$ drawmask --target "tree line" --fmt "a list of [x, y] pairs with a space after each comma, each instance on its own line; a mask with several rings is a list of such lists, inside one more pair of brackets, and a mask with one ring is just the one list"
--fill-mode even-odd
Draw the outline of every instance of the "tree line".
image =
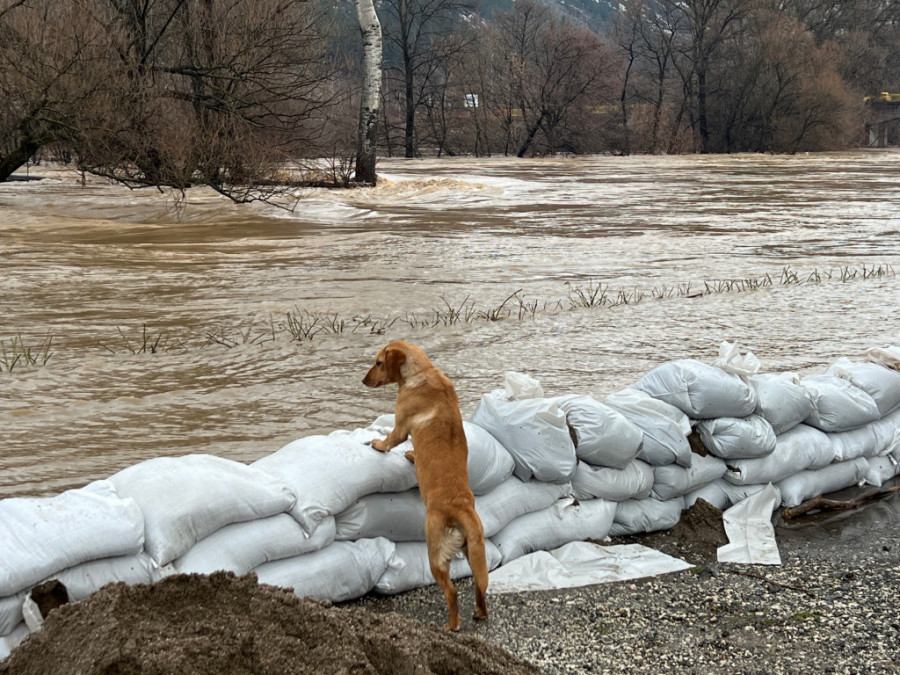
[[356, 177], [371, 184], [376, 177], [354, 164], [364, 135], [371, 153], [393, 156], [583, 153], [790, 152], [835, 149], [862, 142], [863, 96], [900, 87], [900, 0], [625, 0], [599, 32], [563, 14], [556, 3], [528, 0], [482, 3], [477, 0], [283, 0], [0, 0], [0, 183], [34, 157], [52, 157], [129, 185], [159, 185], [181, 189], [203, 183], [238, 201], [263, 198], [290, 183], [350, 184]]

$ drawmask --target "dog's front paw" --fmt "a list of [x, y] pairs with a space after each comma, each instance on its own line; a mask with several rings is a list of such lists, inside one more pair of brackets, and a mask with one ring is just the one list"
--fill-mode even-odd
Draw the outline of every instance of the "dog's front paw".
[[385, 440], [374, 439], [368, 443], [372, 448], [380, 452], [386, 452], [390, 449], [386, 445]]
[[414, 450], [410, 450], [405, 453], [405, 455], [406, 459], [412, 463], [415, 463], [415, 455]]

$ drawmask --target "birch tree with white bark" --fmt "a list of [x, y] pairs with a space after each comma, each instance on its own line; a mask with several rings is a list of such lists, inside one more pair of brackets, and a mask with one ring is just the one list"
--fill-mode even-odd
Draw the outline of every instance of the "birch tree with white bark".
[[363, 66], [363, 87], [360, 105], [355, 176], [356, 182], [375, 185], [377, 180], [376, 171], [377, 124], [380, 106], [383, 52], [381, 26], [374, 5], [374, 0], [355, 0], [358, 24], [362, 35], [364, 59]]

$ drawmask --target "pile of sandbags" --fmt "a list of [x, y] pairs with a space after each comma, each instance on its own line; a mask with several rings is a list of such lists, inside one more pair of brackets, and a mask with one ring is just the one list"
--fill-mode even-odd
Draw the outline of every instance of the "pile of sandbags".
[[[726, 343], [715, 366], [684, 359], [663, 363], [630, 387], [600, 400], [584, 395], [545, 396], [538, 382], [522, 374], [508, 373], [504, 388], [485, 394], [464, 428], [469, 448], [468, 475], [486, 537], [487, 558], [491, 569], [533, 551], [554, 549], [569, 542], [668, 529], [700, 497], [724, 509], [773, 483], [784, 506], [864, 481], [878, 486], [898, 474], [900, 459], [900, 348], [869, 350], [866, 361], [839, 360], [821, 375], [759, 374], [759, 361]], [[394, 593], [433, 583], [424, 542], [425, 510], [417, 489], [414, 467], [405, 457], [409, 441], [384, 454], [367, 444], [390, 433], [394, 417], [386, 414], [367, 428], [299, 439], [249, 465], [208, 455], [150, 459], [88, 486], [52, 498], [0, 499], [0, 659], [38, 625], [27, 623], [29, 591], [44, 580], [59, 579], [77, 601], [110, 582], [149, 583], [171, 573], [255, 572], [261, 582], [293, 588], [298, 595], [333, 601], [349, 600], [369, 592]], [[472, 574], [461, 556], [450, 565], [454, 578]]]
[[689, 360], [672, 361], [658, 366], [634, 386], [660, 401], [670, 402], [688, 415], [706, 453], [724, 461], [726, 468], [721, 478], [686, 494], [686, 507], [700, 497], [724, 509], [772, 483], [778, 490], [782, 507], [795, 506], [812, 497], [867, 481], [877, 486], [897, 474], [900, 460], [900, 429], [897, 424], [900, 406], [900, 373], [883, 363], [892, 350], [877, 350], [882, 362], [854, 362], [842, 358], [824, 373], [800, 378], [792, 374], [758, 374], [758, 361], [750, 354], [741, 356], [734, 346], [725, 342], [715, 366]]

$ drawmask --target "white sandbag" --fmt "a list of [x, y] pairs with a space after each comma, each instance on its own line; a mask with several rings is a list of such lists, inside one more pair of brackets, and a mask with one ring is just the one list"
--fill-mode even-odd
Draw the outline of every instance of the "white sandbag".
[[865, 478], [865, 482], [876, 487], [880, 487], [885, 483], [900, 474], [900, 462], [891, 455], [872, 458], [868, 460], [868, 466]]
[[473, 422], [464, 421], [463, 426], [467, 440], [468, 452], [467, 470], [470, 488], [475, 495], [486, 494], [506, 480], [513, 474], [515, 464], [512, 456], [506, 448], [489, 432]]
[[[377, 582], [373, 590], [377, 593], [391, 595], [434, 584], [435, 580], [431, 572], [428, 558], [427, 545], [423, 542], [405, 542], [396, 544], [396, 557], [404, 564], [388, 568]], [[450, 577], [456, 579], [473, 576], [467, 559], [461, 553], [450, 562]], [[489, 540], [485, 540], [485, 552], [489, 570], [495, 569], [501, 562], [502, 557], [498, 548]]]
[[798, 505], [810, 498], [862, 483], [868, 471], [868, 461], [861, 457], [845, 462], [834, 463], [819, 469], [802, 471], [778, 482], [777, 486], [781, 493], [783, 507], [792, 507]]
[[144, 543], [144, 518], [136, 501], [118, 493], [113, 483], [105, 480], [95, 482], [81, 489], [70, 490], [51, 498], [12, 498], [0, 500], [0, 591], [0, 597], [14, 595], [61, 570], [95, 558], [137, 554]]
[[873, 458], [879, 456], [887, 455], [900, 445], [900, 430], [889, 418], [884, 418], [853, 430], [829, 434], [835, 450], [835, 461], [846, 461], [860, 457]]
[[671, 465], [653, 468], [654, 476], [654, 482], [652, 490], [652, 496], [660, 501], [664, 501], [682, 496], [691, 491], [722, 477], [727, 469], [725, 461], [712, 455], [704, 456], [695, 454], [690, 467], [686, 468], [675, 465]]
[[114, 557], [94, 560], [57, 572], [46, 580], [56, 579], [66, 587], [70, 600], [75, 601], [83, 600], [106, 585], [121, 582], [131, 585], [152, 583], [175, 571], [169, 566], [161, 568], [145, 551], [135, 555]]
[[242, 576], [264, 563], [300, 555], [321, 549], [333, 542], [335, 538], [334, 518], [330, 517], [321, 523], [312, 536], [308, 536], [296, 520], [290, 514], [285, 513], [267, 518], [228, 525], [196, 543], [188, 552], [173, 563], [178, 572], [185, 573], [211, 574], [216, 571], [230, 571]]
[[[511, 476], [515, 465], [512, 457], [503, 445], [486, 430], [469, 421], [462, 421], [468, 448], [467, 472], [470, 487], [475, 495], [485, 494]], [[386, 436], [393, 429], [395, 417], [393, 414], [379, 416], [370, 428]]]
[[862, 426], [878, 419], [881, 415], [875, 402], [870, 395], [847, 380], [831, 375], [811, 375], [802, 379], [801, 384], [811, 393], [814, 404], [813, 412], [806, 418], [805, 423], [827, 432], [837, 432], [850, 430]]
[[675, 407], [638, 390], [628, 388], [607, 397], [603, 402], [620, 413], [643, 432], [643, 443], [637, 457], [648, 464], [656, 466], [677, 463], [683, 466], [690, 466], [692, 454], [687, 437], [691, 431], [690, 419], [685, 414]]
[[30, 633], [26, 624], [23, 621], [6, 635], [0, 636], [0, 661], [4, 660], [10, 655], [11, 651], [21, 644]]
[[572, 493], [578, 500], [601, 499], [618, 502], [630, 499], [644, 499], [649, 497], [653, 486], [654, 476], [652, 466], [636, 458], [622, 469], [596, 467], [584, 462], [579, 463], [572, 481]]
[[210, 455], [197, 454], [178, 457], [160, 457], [144, 461], [120, 471], [109, 478], [121, 497], [134, 499], [140, 507], [145, 520], [145, 549], [161, 566], [185, 554], [196, 542], [228, 524], [266, 517], [287, 511], [295, 503], [295, 494], [288, 485], [270, 475], [236, 461]]
[[22, 605], [28, 591], [23, 590], [16, 594], [0, 598], [0, 636], [6, 635], [12, 632], [23, 620]]
[[[768, 484], [733, 485], [724, 479], [720, 478], [685, 495], [685, 508], [690, 508], [700, 497], [723, 511], [766, 488]], [[775, 486], [776, 498], [776, 503], [781, 504], [780, 492]]]
[[351, 431], [336, 431], [326, 436], [310, 436], [293, 441], [277, 451], [254, 462], [251, 466], [282, 479], [297, 493], [297, 502], [290, 511], [308, 534], [312, 535], [320, 522], [343, 511], [358, 499], [366, 495], [381, 492], [397, 492], [412, 489], [416, 484], [414, 465], [405, 458], [405, 452], [412, 448], [409, 440], [386, 453], [375, 450], [365, 443], [385, 436], [370, 429], [358, 429]]
[[715, 456], [726, 459], [763, 457], [769, 454], [775, 449], [776, 435], [772, 426], [764, 417], [755, 414], [741, 418], [722, 418], [699, 421], [695, 427], [705, 448]]
[[713, 366], [691, 359], [680, 359], [667, 362], [653, 369], [638, 380], [634, 387], [653, 397], [674, 405], [693, 419], [708, 419], [722, 417], [744, 417], [754, 412], [757, 402], [756, 395], [752, 387], [738, 377]]
[[522, 481], [515, 477], [511, 477], [488, 494], [476, 497], [475, 508], [482, 522], [485, 537], [493, 536], [514, 519], [524, 514], [546, 508], [571, 492], [571, 484], [544, 483], [539, 481]]
[[395, 542], [424, 541], [426, 510], [418, 489], [395, 493], [379, 493], [362, 497], [335, 517], [337, 540], [352, 540], [366, 538], [385, 537]]
[[753, 376], [747, 379], [757, 394], [757, 406], [754, 412], [766, 419], [771, 425], [776, 435], [787, 431], [801, 423], [811, 415], [814, 409], [814, 403], [811, 393], [800, 385], [798, 375], [791, 373], [763, 374]]
[[538, 550], [551, 550], [569, 542], [590, 539], [602, 540], [608, 536], [616, 510], [616, 503], [600, 499], [578, 502], [571, 498], [566, 498], [548, 508], [518, 517], [490, 539], [502, 553], [502, 563], [505, 564], [523, 555]]
[[885, 348], [871, 348], [865, 351], [866, 359], [870, 362], [877, 363], [891, 369], [900, 371], [900, 346], [892, 346]]
[[[58, 580], [65, 586], [70, 600], [81, 601], [108, 584], [122, 582], [130, 585], [151, 583], [160, 580], [165, 574], [175, 572], [172, 568], [161, 569], [147, 553], [141, 552], [134, 555], [122, 556], [93, 560], [56, 572], [49, 577], [34, 584], [36, 586], [52, 579]], [[16, 595], [0, 599], [0, 636], [10, 631], [23, 620], [22, 605], [29, 591], [23, 591]]]
[[667, 501], [660, 501], [655, 499], [633, 500], [618, 503], [613, 523], [609, 535], [614, 536], [620, 536], [666, 530], [675, 526], [680, 519], [681, 513], [684, 508], [684, 497], [678, 497]]
[[299, 597], [310, 597], [323, 601], [340, 602], [357, 598], [369, 592], [389, 567], [402, 566], [402, 562], [395, 555], [395, 544], [384, 538], [377, 538], [346, 542], [336, 542], [321, 550], [295, 557], [266, 563], [254, 570], [260, 583], [289, 588]]
[[825, 466], [834, 459], [834, 448], [828, 435], [815, 428], [805, 425], [799, 425], [778, 436], [775, 450], [765, 457], [757, 458], [729, 460], [725, 478], [731, 483], [738, 485], [758, 484], [771, 482], [775, 483], [791, 475], [815, 466]]
[[836, 376], [847, 380], [870, 395], [876, 404], [881, 416], [885, 415], [900, 407], [900, 372], [891, 369], [877, 363], [866, 362], [858, 363], [842, 357], [836, 361], [825, 373]]
[[776, 485], [770, 483], [760, 484], [734, 485], [725, 480], [724, 488], [729, 497], [732, 506], [737, 504], [752, 496], [766, 489], [771, 484], [775, 492], [775, 504], [781, 504], [781, 496], [780, 491]]
[[535, 398], [519, 400], [509, 400], [502, 389], [483, 395], [471, 418], [472, 422], [487, 430], [508, 450], [515, 463], [514, 475], [523, 480], [534, 478], [545, 482], [566, 483], [571, 480], [577, 461], [574, 444], [570, 436], [565, 415], [553, 399]]
[[726, 488], [729, 484], [725, 480], [720, 478], [689, 492], [684, 495], [684, 503], [685, 509], [689, 509], [696, 503], [698, 499], [702, 499], [717, 508], [724, 511], [732, 504]]
[[578, 460], [595, 466], [619, 469], [625, 468], [638, 454], [643, 444], [643, 432], [622, 414], [589, 396], [572, 395], [560, 397], [555, 399], [565, 414], [568, 424], [574, 431], [576, 438], [575, 447]]

